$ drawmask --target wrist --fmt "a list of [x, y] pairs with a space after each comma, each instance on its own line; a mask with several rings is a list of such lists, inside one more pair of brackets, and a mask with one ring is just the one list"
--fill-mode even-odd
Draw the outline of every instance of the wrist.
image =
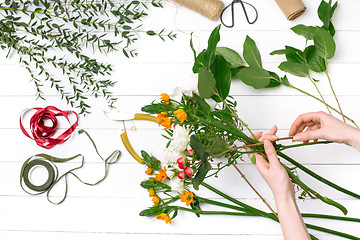
[[349, 145], [353, 146], [353, 147], [359, 151], [360, 151], [360, 130], [358, 129], [354, 129], [356, 130], [352, 131], [353, 133], [350, 138], [349, 141]]

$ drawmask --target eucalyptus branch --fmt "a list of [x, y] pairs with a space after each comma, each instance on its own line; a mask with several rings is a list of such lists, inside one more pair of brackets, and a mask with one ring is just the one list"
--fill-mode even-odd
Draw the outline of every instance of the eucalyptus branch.
[[[0, 48], [7, 51], [8, 57], [11, 50], [15, 51], [28, 71], [35, 85], [37, 98], [44, 98], [42, 88], [42, 81], [50, 81], [50, 87], [55, 88], [59, 95], [71, 105], [80, 109], [80, 113], [84, 114], [89, 113], [89, 106], [86, 102], [88, 94], [98, 97], [103, 97], [110, 106], [116, 101], [109, 89], [114, 86], [115, 82], [103, 78], [112, 74], [112, 66], [100, 62], [96, 59], [86, 55], [84, 49], [105, 54], [115, 51], [120, 51], [127, 57], [136, 57], [137, 51], [132, 46], [139, 38], [139, 33], [145, 33], [150, 36], [157, 36], [161, 39], [173, 39], [177, 36], [171, 32], [147, 30], [143, 29], [141, 23], [142, 19], [147, 16], [147, 5], [150, 4], [155, 7], [162, 7], [162, 0], [144, 1], [121, 1], [105, 0], [97, 1], [75, 0], [63, 1], [37, 0], [33, 1], [19, 0], [7, 0], [0, 3]], [[63, 76], [55, 79], [53, 71], [51, 70], [60, 69]], [[79, 62], [69, 62], [71, 58], [79, 59]], [[62, 51], [63, 57], [58, 57], [58, 50]]]

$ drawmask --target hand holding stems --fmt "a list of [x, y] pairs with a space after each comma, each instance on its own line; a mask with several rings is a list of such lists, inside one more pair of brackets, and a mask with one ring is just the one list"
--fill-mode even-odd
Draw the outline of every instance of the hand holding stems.
[[[255, 154], [256, 160], [255, 166], [269, 186], [272, 191], [274, 196], [279, 219], [284, 237], [287, 240], [301, 240], [310, 239], [310, 237], [295, 200], [295, 193], [293, 185], [286, 171], [282, 166], [277, 158], [277, 154], [271, 142], [276, 140], [277, 127], [274, 126], [269, 133], [262, 136], [261, 132], [255, 134], [255, 138], [259, 138], [259, 141], [264, 142], [264, 148], [268, 161], [259, 154]], [[252, 157], [251, 153], [248, 157]]]
[[344, 143], [353, 147], [360, 151], [360, 130], [347, 124], [328, 114], [324, 112], [309, 112], [301, 115], [295, 120], [290, 129], [289, 136], [294, 136], [293, 139], [295, 141], [300, 141], [307, 142], [311, 140], [317, 141], [319, 139], [324, 139], [329, 141], [333, 141], [339, 143]]

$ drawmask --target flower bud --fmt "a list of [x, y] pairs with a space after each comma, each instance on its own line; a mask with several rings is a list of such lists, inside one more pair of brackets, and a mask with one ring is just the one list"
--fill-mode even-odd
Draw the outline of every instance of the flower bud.
[[182, 171], [177, 173], [179, 174], [177, 175], [179, 179], [184, 179], [184, 172]]
[[195, 152], [193, 151], [195, 150], [190, 149], [189, 151], [188, 149], [188, 154], [189, 156], [193, 156]]
[[181, 157], [177, 159], [177, 163], [180, 165], [184, 165], [185, 163], [185, 161], [183, 157]]
[[184, 172], [187, 176], [191, 177], [192, 176], [194, 172], [192, 168], [188, 167], [186, 168], [185, 168]]
[[185, 165], [183, 164], [178, 164], [178, 167], [181, 169], [185, 169]]

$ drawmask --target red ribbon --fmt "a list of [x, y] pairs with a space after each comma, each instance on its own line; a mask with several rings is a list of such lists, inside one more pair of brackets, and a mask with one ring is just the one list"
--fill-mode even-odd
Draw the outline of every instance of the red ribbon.
[[[24, 110], [20, 117], [20, 127], [23, 133], [28, 137], [34, 140], [38, 145], [47, 149], [53, 148], [55, 146], [68, 140], [78, 124], [78, 116], [76, 112], [72, 111], [62, 111], [53, 106], [49, 106], [45, 108], [38, 108], [28, 109]], [[68, 129], [56, 138], [51, 138], [57, 130], [58, 124], [57, 116], [62, 116], [70, 123], [70, 128]], [[23, 118], [26, 113], [32, 110], [36, 110], [35, 114], [31, 117], [30, 121], [30, 125], [31, 135], [27, 132], [22, 123]], [[73, 113], [76, 117], [76, 122], [71, 125], [71, 122], [68, 116]], [[50, 120], [53, 124], [49, 126], [45, 126], [45, 120]]]

